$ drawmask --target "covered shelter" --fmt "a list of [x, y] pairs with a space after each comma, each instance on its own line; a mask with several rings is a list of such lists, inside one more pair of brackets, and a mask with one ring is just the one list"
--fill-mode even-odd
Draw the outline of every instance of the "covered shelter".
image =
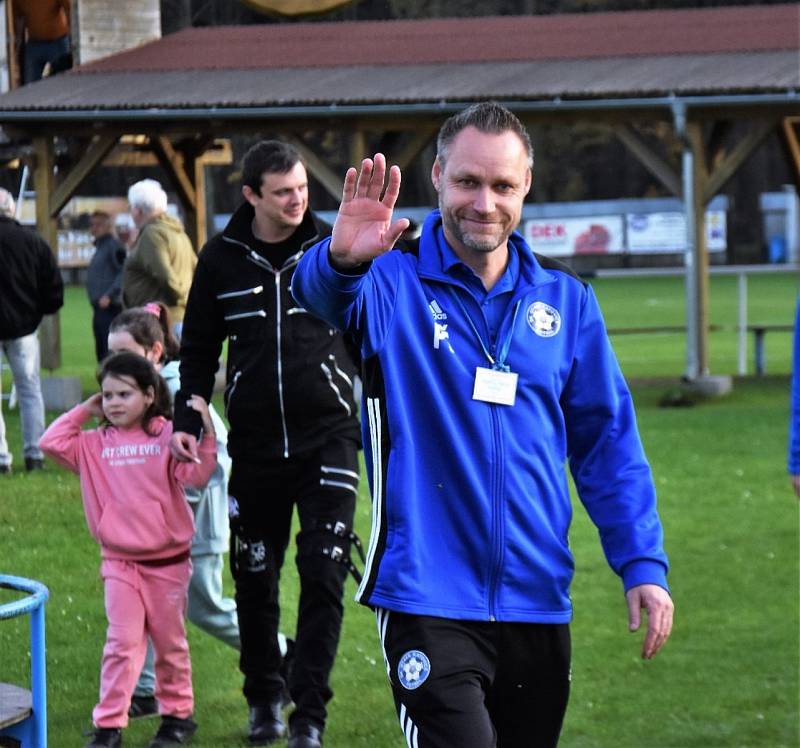
[[[11, 137], [30, 139], [33, 145], [38, 230], [55, 245], [55, 217], [89, 174], [133, 139], [151, 151], [168, 175], [188, 217], [188, 232], [199, 246], [206, 232], [204, 166], [219, 148], [220, 137], [268, 129], [280, 133], [303, 153], [310, 172], [334, 196], [340, 195], [342, 175], [309, 146], [305, 133], [334, 131], [346, 136], [351, 164], [367, 154], [367, 137], [380, 132], [390, 161], [406, 168], [431, 141], [445, 117], [471, 103], [492, 98], [503, 102], [529, 125], [590, 123], [607, 125], [660, 182], [683, 200], [687, 221], [687, 375], [691, 380], [708, 374], [708, 256], [705, 246], [704, 207], [764, 139], [777, 129], [786, 144], [794, 178], [800, 185], [800, 5], [790, 4], [700, 9], [452, 19], [273, 24], [237, 27], [191, 28], [0, 96], [0, 124]], [[683, 147], [682, 166], [677, 170], [640, 137], [635, 124], [654, 120], [669, 123]], [[46, 367], [58, 365], [58, 325], [51, 325], [43, 355]], [[730, 148], [724, 136], [734, 124], [746, 123], [746, 133]], [[56, 145], [66, 140], [73, 145], [55, 168]]]

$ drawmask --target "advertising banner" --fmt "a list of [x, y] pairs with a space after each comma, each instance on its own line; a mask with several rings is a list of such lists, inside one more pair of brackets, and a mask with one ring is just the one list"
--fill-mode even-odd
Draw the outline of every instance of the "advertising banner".
[[525, 221], [522, 228], [524, 237], [535, 252], [550, 256], [561, 256], [620, 253], [624, 251], [623, 216], [607, 215], [575, 218], [553, 219], [537, 219]]
[[[627, 248], [630, 253], [649, 253], [684, 252], [686, 248], [686, 227], [684, 214], [680, 212], [663, 212], [657, 213], [626, 214]], [[708, 252], [720, 252], [726, 250], [726, 211], [707, 211], [706, 216], [706, 239]]]

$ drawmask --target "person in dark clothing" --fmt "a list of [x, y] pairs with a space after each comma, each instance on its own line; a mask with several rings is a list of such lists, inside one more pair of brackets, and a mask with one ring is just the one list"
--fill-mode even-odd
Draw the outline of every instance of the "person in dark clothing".
[[86, 289], [93, 312], [92, 326], [95, 339], [95, 349], [97, 361], [101, 361], [108, 352], [108, 334], [111, 321], [122, 311], [121, 296], [122, 273], [126, 256], [126, 248], [113, 236], [111, 216], [106, 212], [98, 210], [93, 212], [90, 218], [90, 232], [94, 238], [95, 252], [88, 266]]
[[295, 707], [289, 718], [289, 748], [319, 748], [332, 692], [328, 682], [337, 649], [343, 614], [342, 596], [349, 563], [349, 551], [359, 476], [358, 456], [359, 430], [353, 393], [356, 366], [341, 334], [297, 305], [289, 293], [294, 269], [306, 246], [330, 234], [330, 228], [309, 210], [306, 170], [295, 148], [276, 141], [261, 141], [243, 158], [243, 202], [222, 234], [211, 239], [201, 251], [186, 309], [180, 355], [181, 390], [175, 398], [175, 432], [171, 446], [178, 459], [194, 459], [199, 423], [187, 406], [188, 392], [210, 398], [223, 341], [228, 338], [226, 413], [230, 426], [228, 448], [232, 461], [229, 505], [232, 536], [231, 555], [241, 639], [240, 668], [244, 675], [244, 694], [249, 705], [249, 742], [264, 746], [282, 738], [286, 731], [281, 712], [283, 682], [277, 635], [279, 622], [279, 575], [288, 544], [293, 509], [296, 505], [300, 523], [296, 556], [300, 593], [294, 661], [287, 683]]
[[70, 33], [71, 0], [13, 0], [13, 12], [23, 24], [25, 40], [23, 50], [23, 83], [27, 84], [40, 80], [46, 74], [51, 75], [69, 69], [72, 65]]
[[[53, 253], [49, 245], [33, 231], [20, 225], [15, 219], [15, 201], [8, 191], [0, 188], [0, 320], [0, 355], [5, 357], [11, 369], [19, 403], [23, 438], [23, 449], [26, 471], [43, 468], [43, 454], [38, 443], [44, 431], [44, 406], [40, 384], [40, 349], [37, 330], [45, 314], [54, 314], [63, 304], [63, 282]], [[0, 411], [0, 473], [11, 473], [12, 457], [6, 439], [4, 420]]]

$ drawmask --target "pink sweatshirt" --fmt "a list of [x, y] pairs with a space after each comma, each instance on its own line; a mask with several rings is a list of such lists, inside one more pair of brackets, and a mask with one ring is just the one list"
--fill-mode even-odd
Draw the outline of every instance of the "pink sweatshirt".
[[193, 516], [183, 491], [183, 484], [201, 488], [209, 481], [216, 465], [216, 444], [213, 435], [205, 435], [199, 446], [200, 464], [174, 460], [169, 448], [173, 423], [161, 417], [151, 420], [149, 429], [157, 435], [151, 437], [141, 429], [122, 430], [112, 426], [84, 431], [80, 428], [92, 417], [88, 409], [79, 404], [62, 415], [49, 426], [40, 441], [40, 448], [55, 461], [79, 475], [86, 519], [91, 533], [101, 546], [103, 557], [136, 561], [145, 561], [169, 558], [189, 550], [193, 533]]

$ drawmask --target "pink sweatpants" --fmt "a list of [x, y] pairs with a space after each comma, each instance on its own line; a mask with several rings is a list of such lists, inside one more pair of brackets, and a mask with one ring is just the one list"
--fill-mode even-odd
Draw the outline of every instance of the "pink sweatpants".
[[156, 694], [161, 714], [185, 718], [193, 713], [193, 698], [190, 657], [184, 622], [188, 586], [191, 573], [191, 561], [187, 559], [175, 564], [156, 566], [118, 560], [104, 559], [101, 566], [101, 575], [104, 581], [106, 615], [109, 622], [102, 660], [99, 702], [93, 710], [93, 722], [97, 727], [122, 728], [127, 726], [130, 701], [145, 658], [148, 634], [152, 640], [155, 652]]

